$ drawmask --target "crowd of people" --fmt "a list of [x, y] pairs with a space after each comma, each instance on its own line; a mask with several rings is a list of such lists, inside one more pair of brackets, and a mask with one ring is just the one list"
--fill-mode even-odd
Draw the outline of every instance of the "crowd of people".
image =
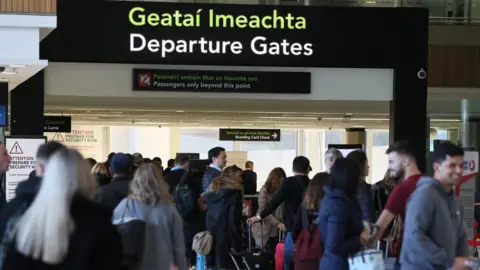
[[[439, 143], [434, 151], [432, 162], [434, 173], [432, 177], [424, 175], [417, 166], [415, 151], [408, 142], [396, 142], [387, 151], [389, 166], [383, 182], [370, 186], [365, 180], [369, 173], [368, 157], [363, 150], [355, 150], [345, 157], [336, 149], [328, 149], [325, 155], [325, 171], [310, 177], [311, 167], [307, 157], [299, 156], [294, 159], [291, 168], [273, 168], [258, 194], [258, 211], [253, 217], [245, 218], [242, 214], [244, 195], [257, 193], [257, 181], [253, 162], [247, 161], [244, 171], [236, 165], [227, 167], [227, 152], [221, 147], [212, 148], [208, 153], [209, 164], [200, 177], [189, 170], [190, 159], [188, 155], [179, 154], [163, 168], [161, 158], [147, 159], [140, 154], [112, 153], [104, 163], [85, 158], [77, 151], [52, 140], [38, 148], [36, 168], [29, 178], [18, 185], [15, 198], [2, 207], [0, 217], [0, 269], [80, 269], [87, 270], [127, 269], [150, 270], [195, 269], [198, 252], [206, 250], [206, 264], [209, 269], [237, 269], [233, 257], [242, 255], [250, 239], [267, 254], [278, 252], [278, 241], [283, 241], [282, 256], [275, 256], [285, 270], [302, 269], [337, 270], [350, 269], [349, 259], [362, 250], [374, 247], [380, 241], [388, 241], [391, 255], [397, 257], [396, 266], [402, 269], [473, 269], [467, 244], [467, 235], [463, 222], [463, 210], [453, 191], [455, 185], [463, 174], [463, 149], [448, 142]], [[309, 252], [317, 252], [307, 264], [302, 264], [299, 243], [306, 228], [314, 228], [316, 240], [310, 242]], [[0, 147], [0, 170], [6, 171], [10, 158], [4, 147]], [[245, 228], [251, 228], [252, 240], [245, 232]], [[198, 243], [206, 235], [212, 240]], [[279, 234], [284, 234], [284, 240], [279, 239]]]

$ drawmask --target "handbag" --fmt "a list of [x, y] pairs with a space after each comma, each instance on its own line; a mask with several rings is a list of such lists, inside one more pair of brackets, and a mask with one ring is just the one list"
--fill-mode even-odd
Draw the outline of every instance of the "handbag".
[[371, 249], [363, 250], [359, 251], [353, 256], [348, 259], [349, 265], [349, 270], [385, 270], [385, 264], [382, 251]]
[[196, 252], [198, 254], [202, 256], [205, 256], [209, 254], [212, 248], [213, 242], [213, 238], [209, 231], [204, 231], [196, 234], [194, 237], [192, 245], [192, 250]]

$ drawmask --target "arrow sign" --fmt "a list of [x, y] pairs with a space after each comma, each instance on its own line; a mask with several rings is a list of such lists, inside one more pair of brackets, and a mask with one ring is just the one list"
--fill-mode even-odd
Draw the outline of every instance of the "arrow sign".
[[219, 129], [219, 140], [222, 141], [281, 141], [281, 129]]

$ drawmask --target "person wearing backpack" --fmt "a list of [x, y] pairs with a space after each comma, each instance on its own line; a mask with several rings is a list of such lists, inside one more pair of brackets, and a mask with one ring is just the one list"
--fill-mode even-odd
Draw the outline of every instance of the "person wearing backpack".
[[192, 269], [195, 264], [196, 258], [196, 253], [191, 249], [194, 237], [197, 233], [205, 230], [205, 214], [206, 206], [200, 199], [202, 188], [200, 181], [196, 181], [193, 175], [188, 172], [189, 163], [190, 159], [188, 155], [180, 154], [175, 157], [175, 165], [165, 177], [166, 182], [170, 186], [169, 191], [173, 196], [177, 209], [183, 220], [183, 227], [185, 247], [185, 252]]
[[324, 195], [324, 186], [328, 181], [328, 176], [324, 173], [318, 173], [312, 179], [308, 187], [302, 204], [297, 214], [297, 220], [296, 225], [300, 233], [296, 238], [295, 245], [295, 251], [294, 255], [295, 261], [295, 270], [318, 270], [320, 259], [323, 252], [321, 243], [320, 242], [320, 231], [317, 226], [318, 212], [320, 203]]

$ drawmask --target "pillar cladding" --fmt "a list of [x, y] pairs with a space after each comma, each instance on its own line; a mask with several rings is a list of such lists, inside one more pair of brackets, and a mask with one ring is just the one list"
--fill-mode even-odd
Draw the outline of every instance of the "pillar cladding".
[[[477, 151], [480, 151], [480, 118], [472, 118], [468, 119], [468, 128], [464, 131], [469, 133], [465, 137], [462, 133], [462, 138], [468, 138], [468, 141], [462, 142], [463, 147], [474, 148], [476, 152]], [[464, 132], [463, 129], [462, 132]]]
[[363, 145], [365, 150], [366, 140], [366, 132], [364, 128], [347, 128], [345, 133], [344, 142], [346, 144], [359, 144]]
[[44, 132], [44, 95], [45, 91], [44, 86], [44, 71], [42, 70], [12, 90], [10, 99], [11, 103], [10, 130], [11, 135], [22, 136], [43, 136]]

